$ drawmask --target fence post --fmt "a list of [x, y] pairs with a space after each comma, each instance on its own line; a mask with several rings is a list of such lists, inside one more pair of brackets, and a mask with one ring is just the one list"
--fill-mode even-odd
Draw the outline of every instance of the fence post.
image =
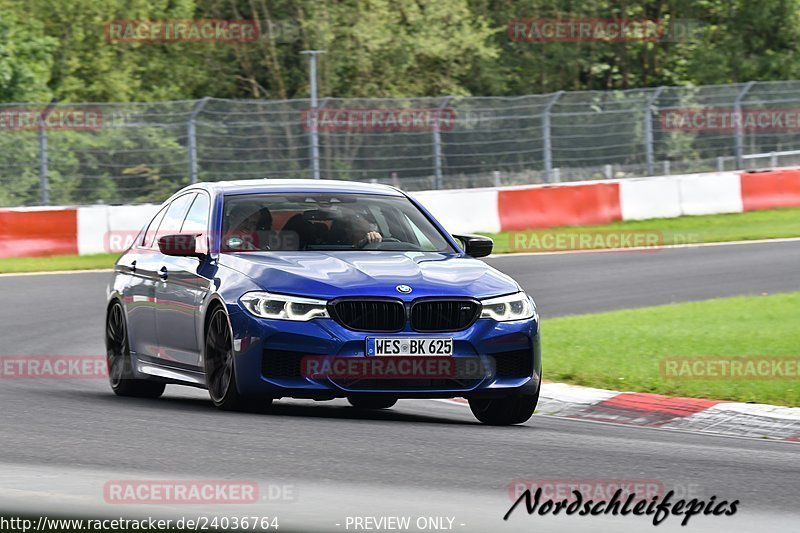
[[452, 98], [452, 96], [446, 96], [437, 109], [437, 114], [433, 122], [432, 129], [433, 150], [434, 168], [434, 186], [437, 191], [443, 188], [442, 163], [440, 125], [442, 117], [442, 111]]
[[657, 88], [653, 94], [648, 98], [645, 105], [644, 124], [645, 147], [646, 153], [646, 161], [647, 175], [650, 176], [654, 175], [654, 148], [652, 116], [652, 107], [660, 96], [664, 89], [664, 87], [662, 86]]
[[197, 175], [198, 171], [197, 158], [196, 139], [195, 118], [204, 107], [210, 98], [209, 97], [205, 97], [194, 104], [188, 120], [187, 128], [188, 130], [189, 173], [190, 181], [191, 184], [197, 183]]
[[743, 132], [741, 112], [741, 102], [755, 82], [753, 81], [748, 81], [736, 97], [734, 104], [735, 138], [734, 137], [735, 145], [736, 169], [738, 170], [743, 168]]
[[44, 206], [50, 205], [49, 204], [48, 162], [47, 155], [47, 140], [43, 119], [38, 128], [39, 150], [39, 164], [40, 186], [40, 204]]
[[543, 137], [543, 157], [545, 182], [551, 182], [553, 168], [552, 163], [551, 125], [550, 120], [551, 110], [559, 98], [563, 95], [564, 91], [558, 91], [552, 95], [544, 107], [542, 119]]
[[318, 111], [318, 104], [317, 61], [317, 55], [326, 53], [326, 50], [304, 50], [299, 53], [309, 56], [310, 105], [313, 119], [313, 126], [310, 131], [310, 147], [311, 169], [311, 175], [313, 179], [320, 179], [319, 143], [317, 115]]
[[58, 102], [58, 98], [53, 98], [41, 113], [39, 119], [38, 130], [39, 152], [40, 197], [40, 204], [44, 206], [49, 206], [49, 191], [48, 168], [47, 143], [46, 124], [46, 118]]

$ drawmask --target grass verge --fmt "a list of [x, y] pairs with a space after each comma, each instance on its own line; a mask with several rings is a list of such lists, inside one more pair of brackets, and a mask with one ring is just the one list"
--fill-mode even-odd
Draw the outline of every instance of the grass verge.
[[0, 273], [21, 273], [100, 269], [111, 269], [120, 254], [97, 254], [80, 256], [75, 255], [25, 258], [0, 258]]
[[[553, 251], [567, 249], [591, 249], [615, 247], [620, 238], [635, 236], [631, 245], [664, 245], [800, 237], [800, 208], [787, 208], [732, 214], [695, 216], [619, 222], [597, 226], [563, 227], [535, 230], [486, 234], [495, 240], [494, 253]], [[581, 241], [579, 235], [588, 235], [590, 239]]]
[[796, 365], [793, 379], [787, 376], [768, 379], [674, 379], [660, 365], [662, 358], [681, 356], [710, 356], [714, 358], [769, 356], [800, 362], [800, 330], [797, 318], [800, 314], [800, 292], [748, 297], [738, 297], [578, 316], [562, 317], [543, 321], [542, 329], [544, 377], [548, 380], [601, 388], [736, 401], [800, 406], [800, 382]]

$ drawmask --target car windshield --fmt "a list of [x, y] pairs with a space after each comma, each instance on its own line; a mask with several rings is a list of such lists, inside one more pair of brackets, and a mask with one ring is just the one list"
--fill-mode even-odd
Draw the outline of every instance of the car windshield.
[[259, 194], [226, 196], [224, 202], [221, 252], [276, 251], [336, 251], [359, 250], [437, 252], [455, 252], [443, 235], [419, 209], [405, 197], [364, 194], [315, 194]]

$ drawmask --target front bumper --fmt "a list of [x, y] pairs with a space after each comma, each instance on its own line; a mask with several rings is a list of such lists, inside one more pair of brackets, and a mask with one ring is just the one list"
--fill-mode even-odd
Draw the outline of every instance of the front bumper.
[[[541, 357], [539, 325], [536, 319], [508, 322], [480, 319], [464, 331], [436, 334], [419, 333], [408, 328], [398, 333], [376, 334], [349, 330], [332, 319], [316, 319], [306, 322], [262, 319], [255, 317], [236, 306], [228, 306], [234, 337], [235, 369], [238, 390], [242, 395], [326, 399], [362, 394], [387, 395], [400, 398], [447, 398], [451, 397], [486, 398], [537, 394], [541, 378]], [[300, 371], [300, 359], [305, 356], [366, 357], [366, 337], [443, 337], [453, 337], [453, 358], [481, 358], [495, 370], [490, 376], [466, 380], [400, 380], [390, 379], [336, 380], [329, 378], [305, 378]]]

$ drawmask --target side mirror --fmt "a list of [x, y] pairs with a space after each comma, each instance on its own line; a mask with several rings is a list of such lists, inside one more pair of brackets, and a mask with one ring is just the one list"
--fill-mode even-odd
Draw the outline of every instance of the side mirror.
[[464, 234], [466, 235], [454, 235], [454, 237], [462, 242], [465, 252], [469, 255], [476, 258], [487, 256], [491, 254], [493, 247], [493, 240], [487, 237], [478, 235]]
[[167, 235], [158, 239], [158, 246], [161, 253], [169, 256], [204, 258], [205, 254], [197, 251], [197, 235], [183, 234], [178, 234], [174, 235]]

